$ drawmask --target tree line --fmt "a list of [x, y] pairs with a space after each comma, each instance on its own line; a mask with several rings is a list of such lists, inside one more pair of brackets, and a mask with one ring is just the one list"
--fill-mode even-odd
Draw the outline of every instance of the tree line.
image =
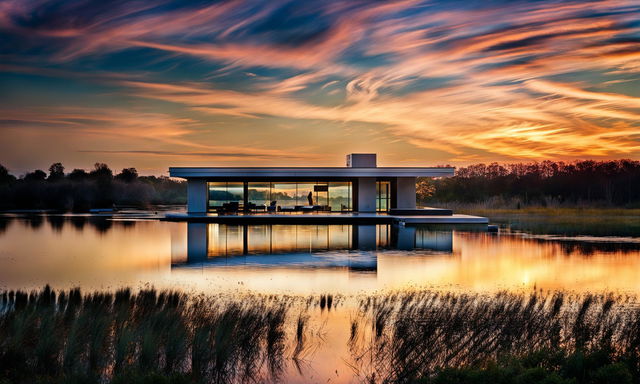
[[63, 211], [85, 212], [95, 208], [111, 208], [121, 206], [132, 206], [145, 208], [152, 204], [184, 204], [186, 200], [186, 183], [161, 176], [139, 176], [136, 168], [126, 168], [116, 175], [105, 163], [96, 163], [90, 171], [75, 169], [65, 174], [65, 167], [60, 163], [54, 163], [49, 168], [48, 174], [42, 170], [36, 170], [19, 177], [10, 174], [7, 168], [0, 164], [0, 210], [25, 209], [47, 209]]
[[[505, 164], [476, 164], [456, 169], [455, 177], [438, 179], [420, 178], [417, 185], [418, 203], [424, 205], [443, 203], [484, 203], [490, 200], [505, 207], [535, 205], [594, 205], [628, 207], [640, 207], [640, 161], [628, 160], [588, 161], [556, 162], [551, 161]], [[152, 204], [186, 204], [186, 183], [165, 177], [139, 176], [135, 168], [126, 168], [116, 175], [105, 163], [96, 163], [90, 171], [75, 169], [66, 174], [62, 163], [53, 163], [47, 172], [40, 170], [30, 172], [19, 178], [10, 174], [6, 167], [0, 165], [0, 210], [17, 209], [49, 209], [80, 212], [95, 208], [111, 208], [115, 206], [128, 206], [147, 207]]]
[[640, 161], [628, 160], [596, 161], [587, 160], [585, 161], [563, 162], [546, 161], [540, 162], [505, 164], [476, 164], [457, 169], [454, 177], [438, 179], [419, 179], [417, 187], [419, 203], [425, 204], [441, 202], [481, 203], [493, 200], [502, 204], [519, 206], [524, 205], [594, 205], [628, 207], [640, 207]]

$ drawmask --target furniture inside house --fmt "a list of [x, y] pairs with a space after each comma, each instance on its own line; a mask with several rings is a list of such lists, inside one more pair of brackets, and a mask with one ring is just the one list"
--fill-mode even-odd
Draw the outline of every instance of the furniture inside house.
[[220, 208], [217, 209], [218, 213], [237, 213], [240, 209], [240, 207], [239, 202], [235, 201], [231, 201], [233, 202], [228, 202], [223, 204]]

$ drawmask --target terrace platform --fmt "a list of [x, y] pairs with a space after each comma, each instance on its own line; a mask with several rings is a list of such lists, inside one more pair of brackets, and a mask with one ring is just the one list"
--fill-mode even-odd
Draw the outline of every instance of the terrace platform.
[[232, 224], [399, 224], [412, 225], [435, 224], [479, 224], [484, 225], [488, 224], [488, 218], [484, 217], [459, 214], [439, 215], [430, 214], [424, 215], [406, 215], [375, 213], [326, 213], [319, 212], [315, 213], [279, 213], [221, 214], [209, 213], [205, 214], [193, 213], [167, 213], [163, 220], [170, 221], [198, 222]]

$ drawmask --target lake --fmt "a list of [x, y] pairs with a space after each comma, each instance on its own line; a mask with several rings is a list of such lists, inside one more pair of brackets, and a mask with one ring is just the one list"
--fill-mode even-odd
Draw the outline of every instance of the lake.
[[[56, 288], [111, 289], [123, 286], [137, 287], [176, 288], [206, 292], [241, 291], [300, 294], [320, 293], [351, 294], [410, 288], [451, 289], [480, 291], [513, 290], [534, 288], [555, 290], [592, 291], [608, 290], [638, 293], [640, 286], [636, 271], [640, 270], [640, 237], [592, 235], [587, 227], [582, 234], [547, 228], [547, 232], [540, 232], [538, 222], [528, 223], [520, 219], [502, 220], [503, 227], [499, 235], [471, 229], [451, 229], [440, 227], [415, 227], [339, 225], [254, 225], [236, 226], [194, 223], [174, 223], [155, 220], [82, 216], [33, 216], [29, 217], [5, 217], [0, 220], [0, 288], [40, 288], [47, 283]], [[527, 224], [535, 229], [527, 232]]]
[[571, 223], [580, 223], [579, 217], [550, 225], [550, 218], [518, 215], [497, 216], [494, 221], [501, 224], [500, 233], [495, 234], [474, 228], [418, 227], [383, 225], [231, 225], [166, 222], [134, 215], [107, 217], [79, 215], [51, 215], [47, 216], [5, 216], [0, 219], [0, 289], [39, 289], [48, 284], [55, 289], [112, 290], [122, 287], [170, 289], [223, 297], [252, 297], [247, 295], [280, 295], [317, 300], [329, 294], [334, 302], [332, 310], [306, 304], [298, 309], [310, 318], [309, 327], [321, 336], [306, 357], [306, 365], [289, 364], [281, 379], [291, 382], [349, 382], [361, 380], [362, 371], [354, 366], [352, 349], [348, 346], [350, 324], [356, 314], [360, 298], [422, 290], [486, 294], [503, 291], [520, 292], [532, 291], [607, 292], [629, 295], [640, 294], [640, 235], [632, 230], [607, 232], [597, 222], [572, 228]]

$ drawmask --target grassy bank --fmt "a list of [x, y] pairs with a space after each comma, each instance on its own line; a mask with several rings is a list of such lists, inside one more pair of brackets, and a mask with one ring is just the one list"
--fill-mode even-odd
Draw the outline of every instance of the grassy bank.
[[573, 208], [527, 207], [519, 209], [511, 208], [489, 208], [475, 207], [471, 206], [467, 207], [459, 207], [459, 211], [472, 212], [476, 214], [495, 215], [533, 215], [556, 216], [583, 216], [587, 217], [592, 216], [601, 217], [614, 216], [618, 217], [623, 216], [635, 216], [640, 217], [640, 209], [610, 208], [578, 207]]
[[[311, 339], [319, 337], [309, 330], [309, 319], [336, 305], [332, 296], [295, 297], [251, 295], [209, 296], [150, 290], [82, 294], [77, 290], [55, 292], [46, 288], [38, 292], [2, 292], [0, 309], [0, 383], [211, 383], [280, 381], [288, 370], [294, 369]], [[350, 298], [350, 304], [341, 310], [349, 311], [351, 320], [344, 340], [333, 341], [335, 351], [346, 351], [343, 360], [353, 373], [352, 380], [373, 383], [608, 383], [640, 382], [640, 309], [636, 297], [610, 294], [524, 293], [471, 294], [424, 291], [404, 292]], [[331, 373], [336, 367], [322, 367]]]
[[427, 203], [423, 202], [419, 203], [420, 206], [435, 207], [451, 209], [457, 213], [480, 214], [511, 214], [558, 215], [606, 216], [611, 215], [634, 216], [640, 216], [640, 208], [622, 207], [592, 204], [568, 205], [543, 205], [535, 204], [518, 206], [518, 204], [511, 201], [497, 200], [488, 200], [486, 201], [473, 203], [455, 202], [433, 202]]
[[506, 208], [487, 208], [468, 206], [453, 210], [457, 212], [488, 217], [492, 223], [497, 224], [514, 231], [519, 231], [536, 234], [547, 234], [571, 236], [595, 236], [636, 237], [640, 236], [640, 209], [604, 208], [567, 208], [529, 207], [520, 209]]

